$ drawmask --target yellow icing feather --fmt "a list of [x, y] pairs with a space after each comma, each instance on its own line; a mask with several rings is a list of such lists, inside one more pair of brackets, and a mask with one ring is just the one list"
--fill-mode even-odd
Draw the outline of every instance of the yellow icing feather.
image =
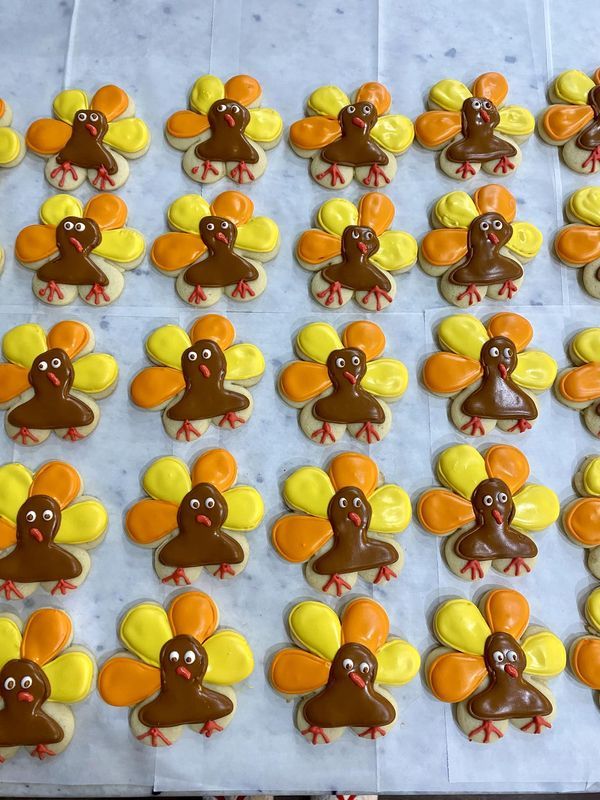
[[464, 444], [450, 447], [443, 451], [438, 460], [437, 469], [438, 477], [443, 484], [453, 489], [465, 499], [470, 500], [472, 494], [477, 485], [488, 477], [483, 457], [475, 448], [469, 445]]
[[163, 608], [157, 604], [148, 602], [140, 604], [128, 611], [121, 622], [119, 634], [122, 641], [129, 650], [146, 662], [155, 666], [159, 666], [160, 649], [173, 636], [167, 615]]
[[246, 343], [239, 343], [227, 348], [225, 352], [225, 359], [227, 364], [226, 379], [232, 381], [238, 381], [249, 380], [260, 376], [264, 373], [265, 367], [265, 362], [263, 354], [255, 345]]
[[314, 113], [325, 116], [337, 119], [339, 111], [350, 103], [348, 96], [337, 86], [330, 85], [320, 87], [311, 94], [308, 100], [308, 106]]
[[240, 485], [224, 492], [224, 497], [227, 503], [228, 511], [223, 527], [233, 531], [247, 531], [255, 529], [263, 519], [264, 513], [264, 505], [261, 496], [257, 490], [250, 486]]
[[322, 470], [316, 467], [307, 466], [297, 470], [286, 479], [283, 489], [283, 496], [290, 508], [318, 517], [326, 518], [328, 505], [335, 492], [334, 488], [328, 475]]
[[525, 388], [538, 392], [548, 389], [553, 383], [556, 377], [557, 371], [557, 365], [553, 358], [543, 351], [527, 351], [518, 355], [517, 365], [513, 373], [513, 379], [520, 385]]
[[261, 253], [268, 253], [274, 250], [278, 244], [279, 240], [279, 230], [277, 225], [272, 219], [262, 216], [253, 218], [243, 225], [239, 227], [235, 247], [247, 251]]
[[202, 218], [211, 214], [210, 207], [204, 198], [197, 194], [188, 194], [178, 198], [169, 206], [167, 214], [169, 225], [173, 228], [180, 231], [189, 233], [199, 235], [199, 223]]
[[317, 216], [317, 221], [320, 227], [325, 231], [337, 236], [341, 237], [346, 227], [358, 225], [359, 216], [356, 205], [344, 198], [336, 198], [328, 200], [320, 206]]
[[383, 533], [397, 533], [403, 531], [410, 522], [412, 515], [411, 503], [408, 494], [399, 486], [392, 484], [385, 484], [377, 489], [368, 499], [372, 509], [372, 516], [370, 526], [372, 530]]
[[16, 159], [21, 149], [21, 141], [15, 131], [7, 127], [0, 127], [0, 164], [8, 164]]
[[145, 251], [145, 241], [141, 233], [133, 229], [125, 228], [107, 230], [102, 233], [102, 239], [100, 245], [92, 252], [113, 262], [126, 264], [134, 261], [142, 257]]
[[46, 341], [46, 335], [42, 327], [33, 323], [27, 323], [15, 327], [8, 331], [4, 336], [2, 343], [2, 350], [6, 359], [14, 364], [17, 364], [29, 369], [32, 363], [36, 357], [46, 350], [47, 346]]
[[585, 363], [594, 362], [600, 362], [600, 329], [599, 327], [585, 329], [577, 334], [573, 339], [571, 343], [571, 348], [577, 359]]
[[142, 481], [143, 488], [150, 497], [168, 502], [178, 506], [184, 497], [192, 488], [190, 473], [186, 465], [181, 459], [171, 456], [167, 456], [155, 460], [148, 468], [144, 474]]
[[591, 592], [586, 601], [585, 612], [586, 617], [595, 628], [600, 631], [600, 586]]
[[468, 228], [470, 224], [480, 213], [470, 195], [463, 191], [453, 191], [441, 197], [436, 204], [434, 211], [435, 216], [441, 225], [448, 228]]
[[418, 246], [416, 240], [408, 233], [401, 231], [385, 231], [379, 238], [380, 246], [378, 251], [371, 259], [381, 268], [391, 271], [403, 269], [415, 263], [418, 251]]
[[412, 122], [407, 116], [399, 115], [386, 115], [379, 118], [371, 132], [371, 137], [382, 147], [389, 152], [396, 155], [403, 153], [412, 143], [414, 139], [414, 127]]
[[51, 197], [44, 201], [40, 209], [40, 218], [43, 223], [56, 227], [66, 216], [72, 216], [81, 217], [83, 214], [83, 204], [75, 197], [68, 194], [59, 194]]
[[105, 508], [100, 502], [94, 499], [87, 499], [73, 504], [65, 509], [62, 513], [62, 518], [60, 527], [56, 537], [58, 543], [75, 545], [89, 543], [98, 539], [105, 531], [108, 525], [108, 516]]
[[19, 509], [28, 497], [30, 487], [33, 480], [33, 473], [23, 465], [18, 463], [11, 463], [0, 466], [0, 516], [14, 523]]
[[530, 484], [526, 486], [514, 497], [515, 511], [515, 516], [513, 520], [513, 525], [526, 531], [537, 531], [542, 530], [557, 521], [560, 511], [559, 499], [553, 491], [543, 486]]
[[430, 100], [442, 109], [452, 111], [461, 111], [464, 100], [471, 96], [471, 91], [462, 82], [452, 79], [443, 79], [435, 84], [430, 90], [429, 95]]
[[596, 496], [600, 495], [600, 458], [597, 457], [590, 460], [583, 472], [583, 483], [585, 490], [589, 495]]
[[397, 639], [392, 639], [384, 644], [376, 654], [378, 665], [377, 682], [388, 685], [399, 686], [407, 683], [417, 675], [420, 667], [421, 660], [418, 651], [407, 642]]
[[160, 327], [151, 333], [146, 342], [146, 351], [152, 360], [164, 365], [173, 367], [177, 369], [181, 369], [181, 357], [183, 352], [192, 345], [189, 336], [183, 329], [176, 325], [169, 324]]
[[382, 358], [368, 362], [365, 375], [362, 381], [363, 388], [383, 398], [393, 400], [402, 396], [408, 385], [408, 371], [403, 363], [394, 359]]
[[339, 349], [343, 347], [342, 343], [337, 332], [332, 326], [327, 323], [316, 322], [305, 326], [299, 333], [296, 341], [298, 349], [303, 356], [318, 363], [325, 364], [329, 355], [332, 350]]
[[213, 75], [204, 75], [196, 80], [190, 94], [190, 103], [191, 107], [200, 113], [207, 114], [213, 102], [224, 97], [224, 85], [220, 79]]
[[588, 186], [580, 189], [573, 193], [569, 199], [569, 208], [574, 215], [584, 223], [595, 226], [600, 226], [600, 187], [596, 186]]
[[289, 627], [293, 638], [303, 646], [315, 654], [331, 661], [334, 657], [341, 644], [341, 626], [337, 614], [328, 606], [324, 603], [315, 601], [304, 601], [294, 607], [289, 616]]
[[516, 254], [525, 258], [533, 258], [539, 251], [543, 242], [543, 237], [541, 231], [535, 226], [527, 222], [512, 222], [513, 233], [506, 246]]
[[438, 610], [434, 619], [434, 628], [439, 641], [454, 650], [475, 655], [482, 655], [487, 637], [491, 635], [491, 631], [477, 607], [470, 601], [458, 598], [445, 602]]
[[51, 688], [50, 701], [71, 704], [83, 700], [92, 691], [95, 671], [93, 660], [88, 654], [80, 651], [71, 651], [63, 654], [46, 664], [43, 669], [50, 682]]
[[267, 108], [249, 108], [250, 120], [245, 132], [249, 138], [257, 142], [271, 143], [280, 137], [283, 130], [283, 121], [278, 112], [273, 109]]
[[83, 90], [77, 89], [71, 89], [60, 92], [55, 98], [53, 104], [53, 109], [56, 116], [68, 124], [72, 124], [76, 112], [80, 110], [84, 110], [88, 108], [88, 99], [86, 94]]
[[74, 362], [74, 388], [81, 391], [92, 394], [104, 392], [114, 384], [118, 376], [118, 365], [113, 356], [106, 354], [91, 353], [82, 357]]
[[535, 119], [533, 115], [529, 110], [517, 105], [510, 105], [499, 109], [500, 121], [496, 129], [499, 132], [511, 136], [528, 136], [533, 133], [535, 126]]
[[124, 153], [133, 154], [137, 153], [143, 150], [148, 146], [150, 139], [150, 135], [149, 130], [145, 122], [135, 117], [130, 117], [109, 123], [108, 130], [104, 138], [104, 143]]
[[240, 633], [230, 630], [222, 630], [207, 639], [203, 644], [208, 657], [208, 666], [205, 678], [206, 682], [221, 685], [230, 685], [240, 682], [250, 675], [254, 667], [254, 660], [252, 651], [247, 641]]
[[547, 677], [555, 676], [561, 673], [566, 665], [566, 652], [562, 641], [550, 631], [545, 630], [526, 637], [522, 643], [522, 647], [525, 653], [527, 661], [525, 673]]
[[444, 318], [438, 329], [438, 337], [444, 349], [466, 356], [479, 362], [482, 345], [489, 339], [487, 331], [479, 319], [469, 314], [457, 314]]
[[20, 629], [15, 620], [9, 617], [3, 616], [0, 619], [0, 669], [9, 661], [20, 657], [20, 653], [22, 637]]
[[567, 70], [560, 74], [556, 79], [553, 86], [555, 95], [562, 101], [569, 104], [582, 105], [587, 104], [587, 97], [589, 92], [595, 85], [591, 78], [587, 75], [579, 70]]

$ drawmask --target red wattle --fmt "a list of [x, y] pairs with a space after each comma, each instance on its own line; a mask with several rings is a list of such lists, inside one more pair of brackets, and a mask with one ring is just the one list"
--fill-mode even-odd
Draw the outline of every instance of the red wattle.
[[498, 510], [494, 509], [492, 512], [492, 514], [495, 520], [499, 525], [503, 524], [503, 517]]
[[495, 233], [491, 232], [487, 235], [488, 240], [491, 241], [494, 245], [498, 245], [499, 243], [499, 239], [498, 237]]
[[26, 702], [30, 703], [34, 701], [34, 698], [32, 694], [28, 692], [24, 691], [19, 691], [17, 695], [17, 698], [19, 701]]
[[205, 364], [201, 364], [197, 367], [201, 373], [205, 378], [209, 378], [211, 374], [210, 370]]
[[51, 383], [55, 386], [60, 386], [60, 381], [57, 377], [53, 372], [49, 372], [48, 371], [47, 376]]
[[509, 675], [514, 678], [518, 678], [518, 670], [511, 664], [506, 664], [504, 668], [504, 671]]
[[86, 123], [85, 126], [91, 136], [96, 137], [98, 134], [97, 128], [93, 125], [90, 123]]
[[43, 542], [43, 536], [39, 529], [35, 528], [30, 528], [29, 532], [31, 536], [39, 542]]
[[198, 514], [195, 519], [197, 523], [205, 525], [206, 527], [210, 527], [212, 523], [211, 522], [209, 518], [205, 515], [202, 514]]
[[365, 688], [365, 682], [362, 677], [355, 672], [350, 672], [348, 676], [355, 684], [361, 688]]
[[358, 249], [364, 254], [367, 254], [368, 250], [367, 246], [362, 242], [358, 242], [357, 245]]
[[343, 375], [352, 385], [356, 385], [357, 378], [349, 372], [345, 371]]
[[352, 124], [362, 129], [366, 128], [366, 124], [364, 120], [363, 120], [359, 117], [356, 116], [352, 118]]
[[351, 512], [348, 514], [348, 518], [357, 528], [361, 526], [361, 520], [359, 515], [355, 512]]
[[182, 666], [178, 666], [176, 669], [176, 674], [182, 677], [187, 680], [191, 680], [191, 673], [186, 667]]
[[233, 117], [229, 114], [228, 113], [224, 115], [224, 118], [229, 127], [235, 127], [235, 121]]
[[69, 242], [80, 254], [83, 250], [83, 247], [77, 238], [73, 237], [69, 237]]
[[216, 234], [215, 238], [225, 243], [226, 244], [228, 244], [228, 240], [225, 235], [220, 231]]
[[482, 118], [484, 122], [489, 123], [490, 121], [490, 117], [488, 113], [483, 108], [480, 113], [481, 117]]
[[507, 369], [505, 365], [503, 364], [498, 364], [498, 369], [502, 378], [502, 379], [506, 379], [507, 375]]

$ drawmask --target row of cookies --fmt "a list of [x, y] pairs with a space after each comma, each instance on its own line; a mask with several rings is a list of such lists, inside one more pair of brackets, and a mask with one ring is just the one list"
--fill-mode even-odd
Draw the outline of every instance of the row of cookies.
[[[396, 277], [412, 268], [417, 259], [426, 274], [440, 279], [440, 290], [446, 300], [459, 307], [471, 307], [487, 297], [505, 302], [517, 296], [525, 275], [524, 265], [536, 256], [542, 245], [542, 232], [529, 222], [516, 221], [516, 198], [502, 186], [488, 183], [471, 196], [459, 190], [442, 196], [432, 208], [432, 230], [424, 236], [419, 246], [411, 234], [394, 228], [395, 206], [389, 198], [378, 192], [367, 193], [355, 204], [344, 198], [329, 199], [318, 208], [315, 227], [304, 231], [295, 244], [295, 256], [302, 267], [313, 274], [310, 284], [312, 296], [324, 308], [336, 310], [353, 300], [365, 311], [379, 311], [390, 306], [397, 292]], [[167, 211], [168, 232], [156, 238], [151, 247], [151, 261], [162, 274], [174, 279], [178, 296], [192, 307], [208, 308], [224, 296], [247, 303], [260, 296], [268, 285], [265, 264], [276, 256], [281, 246], [278, 224], [267, 216], [254, 216], [254, 202], [239, 191], [226, 191], [209, 203], [198, 194], [187, 194], [172, 202]], [[35, 297], [49, 305], [64, 306], [79, 297], [89, 305], [104, 306], [119, 298], [124, 288], [125, 274], [141, 264], [147, 250], [142, 233], [127, 225], [128, 207], [120, 197], [104, 193], [93, 196], [84, 206], [78, 198], [63, 193], [46, 199], [39, 211], [40, 222], [23, 227], [15, 241], [15, 255], [20, 264], [33, 271], [32, 286]], [[554, 243], [555, 254], [565, 265], [582, 269], [583, 286], [592, 297], [600, 297], [600, 186], [578, 189], [568, 200], [566, 213], [569, 224], [557, 233]]]
[[[385, 85], [371, 81], [359, 87], [351, 97], [337, 86], [321, 86], [308, 97], [305, 117], [289, 126], [290, 147], [301, 157], [309, 159], [311, 176], [326, 189], [349, 185], [353, 177], [364, 186], [377, 187], [389, 184], [397, 170], [396, 158], [411, 146], [414, 136], [424, 148], [440, 151], [440, 167], [449, 177], [466, 181], [482, 169], [495, 176], [511, 174], [521, 162], [520, 144], [535, 131], [533, 113], [518, 105], [506, 105], [508, 82], [501, 73], [489, 72], [476, 77], [470, 89], [458, 80], [443, 79], [430, 88], [427, 111], [413, 122], [405, 116], [391, 112], [392, 98]], [[126, 91], [114, 85], [104, 85], [90, 99], [82, 89], [64, 90], [55, 97], [52, 108], [55, 117], [36, 120], [28, 129], [25, 138], [11, 128], [12, 112], [6, 101], [0, 101], [0, 167], [16, 166], [24, 156], [25, 146], [46, 160], [45, 176], [55, 188], [74, 189], [88, 177], [93, 186], [103, 191], [121, 187], [129, 175], [128, 161], [144, 155], [150, 145], [150, 133], [145, 123], [135, 115], [135, 103]], [[165, 134], [170, 144], [184, 153], [183, 168], [193, 180], [208, 184], [227, 176], [238, 184], [252, 182], [264, 173], [267, 162], [265, 152], [277, 145], [283, 133], [283, 120], [276, 110], [262, 107], [262, 86], [249, 75], [236, 75], [224, 83], [217, 76], [207, 75], [198, 78], [190, 91], [189, 108], [173, 113], [166, 122]], [[541, 114], [538, 130], [545, 142], [562, 147], [565, 162], [576, 172], [595, 173], [600, 157], [600, 69], [591, 78], [577, 69], [561, 73], [552, 84], [548, 95], [552, 105]]]

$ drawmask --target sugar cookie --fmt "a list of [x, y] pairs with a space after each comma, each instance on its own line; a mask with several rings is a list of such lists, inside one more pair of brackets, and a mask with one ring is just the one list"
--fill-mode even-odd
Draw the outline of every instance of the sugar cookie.
[[563, 370], [559, 375], [555, 384], [555, 393], [559, 400], [565, 405], [582, 413], [583, 421], [590, 432], [595, 436], [600, 435], [600, 392], [597, 381], [597, 377], [600, 373], [600, 328], [588, 328], [582, 330], [570, 341], [568, 351], [570, 359], [577, 366]]
[[600, 186], [590, 186], [578, 190], [571, 195], [566, 205], [566, 216], [571, 224], [560, 229], [554, 241], [555, 254], [566, 266], [582, 269], [581, 277], [584, 289], [592, 297], [600, 300]]
[[596, 692], [600, 691], [600, 588], [596, 588], [587, 597], [585, 609], [586, 626], [590, 635], [578, 637], [571, 645], [569, 651], [569, 661], [572, 672], [581, 682]]
[[169, 746], [179, 739], [185, 726], [207, 738], [222, 731], [230, 724], [237, 706], [236, 694], [231, 687], [247, 678], [254, 669], [253, 655], [247, 640], [239, 633], [230, 629], [217, 629], [219, 618], [218, 608], [208, 595], [196, 590], [178, 594], [171, 602], [166, 612], [161, 605], [149, 601], [135, 606], [124, 615], [119, 626], [119, 637], [127, 650], [107, 660], [101, 668], [98, 679], [98, 690], [104, 701], [114, 706], [131, 708], [129, 721], [133, 735], [143, 744], [154, 747]]
[[21, 162], [24, 157], [26, 152], [25, 141], [22, 135], [11, 127], [13, 112], [8, 102], [0, 98], [0, 167], [4, 168], [8, 168], [16, 166]]
[[454, 398], [449, 412], [453, 423], [461, 432], [471, 436], [484, 436], [498, 426], [501, 430], [511, 433], [522, 433], [532, 427], [539, 413], [536, 395], [550, 388], [557, 374], [557, 363], [544, 351], [525, 350], [533, 336], [533, 329], [528, 320], [516, 314], [507, 312], [494, 315], [485, 327], [480, 320], [469, 314], [455, 315], [445, 318], [439, 326], [437, 334], [442, 351], [429, 356], [424, 363], [422, 378], [425, 387], [436, 395]]
[[415, 120], [415, 134], [420, 144], [427, 149], [440, 150], [440, 167], [447, 176], [459, 180], [466, 180], [476, 175], [482, 167], [488, 173], [496, 177], [508, 175], [517, 168], [521, 161], [521, 151], [519, 145], [534, 132], [535, 120], [531, 112], [519, 105], [504, 106], [509, 87], [505, 77], [499, 73], [489, 72], [477, 77], [470, 91], [462, 82], [452, 79], [442, 79], [431, 88], [428, 98], [429, 111], [422, 114]]
[[544, 627], [529, 625], [529, 606], [525, 597], [512, 589], [494, 589], [483, 597], [478, 607], [469, 600], [455, 598], [445, 602], [438, 608], [434, 618], [434, 633], [441, 645], [429, 654], [425, 666], [427, 684], [435, 697], [444, 702], [456, 704], [456, 721], [470, 741], [487, 744], [498, 741], [507, 733], [509, 722], [524, 733], [539, 734], [551, 729], [556, 710], [556, 703], [546, 681], [562, 673], [566, 664], [566, 652], [561, 640]]
[[577, 494], [581, 496], [567, 504], [563, 511], [562, 518], [562, 526], [569, 537], [575, 544], [586, 549], [586, 559], [588, 568], [596, 578], [600, 580], [600, 532], [597, 521], [600, 517], [600, 457], [591, 455], [586, 458], [574, 476], [574, 484]]

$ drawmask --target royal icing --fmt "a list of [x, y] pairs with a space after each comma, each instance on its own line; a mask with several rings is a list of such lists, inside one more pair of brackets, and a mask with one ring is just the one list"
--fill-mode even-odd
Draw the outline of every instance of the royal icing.
[[185, 724], [208, 738], [221, 731], [231, 722], [236, 706], [235, 694], [229, 687], [246, 679], [254, 668], [253, 654], [245, 638], [238, 632], [228, 629], [217, 630], [219, 616], [217, 607], [209, 596], [201, 592], [191, 591], [177, 594], [165, 613], [162, 606], [152, 603], [139, 604], [126, 613], [120, 622], [119, 635], [122, 643], [135, 658], [123, 653], [108, 659], [101, 668], [98, 680], [99, 695], [111, 706], [134, 707], [129, 722], [138, 740], [154, 747], [172, 744], [180, 735]]
[[600, 328], [588, 328], [580, 331], [571, 341], [569, 347], [569, 354], [571, 359], [576, 366], [565, 370], [560, 373], [556, 382], [556, 393], [559, 399], [566, 405], [581, 412], [586, 426], [596, 437], [600, 432], [600, 410], [598, 401], [600, 400]]
[[389, 184], [396, 172], [396, 158], [408, 149], [414, 138], [413, 125], [407, 117], [397, 114], [390, 115], [391, 97], [386, 87], [379, 83], [371, 82], [362, 85], [353, 96], [352, 101], [338, 86], [321, 86], [310, 95], [307, 104], [307, 117], [291, 124], [289, 133], [290, 143], [297, 154], [304, 158], [312, 158], [311, 173], [316, 181], [326, 188], [344, 187], [355, 177], [362, 185], [375, 188]]
[[44, 441], [53, 430], [64, 439], [76, 441], [89, 435], [98, 423], [99, 411], [96, 403], [88, 398], [105, 396], [115, 388], [118, 375], [118, 364], [111, 355], [91, 353], [94, 343], [92, 330], [84, 323], [73, 321], [58, 322], [47, 334], [39, 325], [32, 323], [23, 324], [8, 331], [2, 340], [2, 351], [7, 363], [0, 364], [0, 404], [8, 408], [5, 420], [5, 427], [10, 437], [24, 445], [34, 445]]
[[341, 736], [346, 727], [352, 727], [361, 738], [375, 739], [386, 734], [397, 719], [396, 705], [391, 695], [381, 685], [399, 686], [409, 682], [419, 672], [420, 655], [409, 643], [389, 636], [389, 620], [382, 606], [369, 598], [357, 598], [347, 604], [339, 617], [329, 606], [317, 601], [304, 601], [294, 607], [289, 614], [288, 624], [295, 646], [279, 650], [271, 661], [269, 672], [270, 681], [275, 689], [286, 696], [295, 695], [302, 699], [296, 713], [296, 723], [302, 735], [313, 744], [328, 744]]
[[593, 297], [600, 299], [600, 187], [592, 186], [579, 189], [571, 195], [566, 204], [566, 215], [570, 223], [559, 230], [554, 241], [554, 248], [557, 256], [567, 266], [582, 269], [582, 283], [585, 290]]
[[593, 456], [588, 456], [584, 461], [575, 476], [574, 484], [579, 497], [566, 505], [563, 511], [562, 520], [564, 530], [573, 542], [586, 550], [587, 566], [595, 577], [600, 578], [600, 458]]
[[0, 167], [7, 168], [13, 167], [19, 164], [25, 156], [26, 149], [24, 140], [20, 133], [10, 127], [13, 115], [10, 105], [0, 97]]
[[585, 614], [588, 630], [591, 635], [578, 637], [572, 644], [569, 650], [569, 659], [571, 668], [576, 677], [585, 685], [596, 691], [600, 690], [600, 588], [596, 588], [588, 595], [585, 606]]

